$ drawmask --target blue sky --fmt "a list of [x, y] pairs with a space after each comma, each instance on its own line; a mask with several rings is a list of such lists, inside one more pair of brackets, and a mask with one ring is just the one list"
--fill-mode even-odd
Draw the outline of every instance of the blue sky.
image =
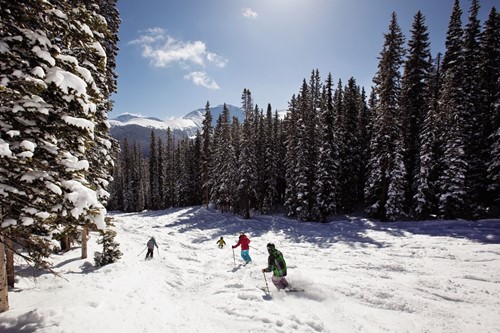
[[[165, 119], [183, 116], [193, 110], [204, 107], [207, 101], [213, 106], [225, 103], [241, 106], [241, 96], [244, 88], [250, 89], [255, 104], [266, 110], [269, 102], [274, 110], [286, 109], [293, 94], [298, 92], [304, 78], [308, 81], [312, 70], [317, 68], [323, 81], [330, 72], [336, 83], [340, 78], [345, 84], [351, 76], [369, 92], [372, 79], [377, 69], [379, 55], [382, 48], [392, 12], [396, 12], [401, 29], [408, 40], [415, 13], [420, 9], [425, 16], [431, 40], [431, 53], [443, 52], [447, 28], [454, 0], [141, 0], [118, 0], [118, 6], [122, 20], [117, 64], [118, 92], [111, 97], [115, 103], [110, 119], [126, 112]], [[480, 19], [483, 24], [492, 6], [499, 8], [500, 0], [481, 0]], [[467, 22], [470, 0], [461, 0], [463, 24]]]

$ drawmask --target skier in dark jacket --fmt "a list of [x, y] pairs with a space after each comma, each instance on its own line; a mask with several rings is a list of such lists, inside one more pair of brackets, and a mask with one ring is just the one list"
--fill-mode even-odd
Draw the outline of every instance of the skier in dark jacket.
[[287, 270], [286, 263], [281, 252], [276, 249], [274, 243], [267, 243], [267, 249], [269, 254], [268, 261], [268, 267], [262, 269], [262, 272], [273, 272], [272, 281], [276, 288], [280, 289], [284, 289], [290, 287], [285, 277], [287, 274]]
[[147, 243], [147, 251], [146, 258], [144, 259], [148, 259], [150, 256], [151, 260], [153, 257], [154, 249], [155, 245], [158, 250], [158, 246], [157, 244], [154, 236], [153, 235]]

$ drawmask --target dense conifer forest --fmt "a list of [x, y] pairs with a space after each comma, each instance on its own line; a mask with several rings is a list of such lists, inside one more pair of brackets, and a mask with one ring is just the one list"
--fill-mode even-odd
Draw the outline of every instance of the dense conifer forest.
[[165, 143], [151, 133], [149, 158], [142, 158], [137, 143], [124, 141], [115, 167], [109, 209], [136, 211], [204, 204], [248, 218], [252, 212], [266, 214], [278, 211], [302, 221], [325, 221], [333, 215], [364, 211], [369, 216], [385, 221], [408, 219], [455, 218], [477, 219], [497, 213], [500, 202], [500, 65], [500, 17], [495, 8], [491, 9], [488, 19], [482, 25], [478, 20], [479, 0], [471, 3], [467, 22], [463, 23], [459, 1], [455, 1], [449, 23], [444, 54], [432, 54], [424, 14], [416, 12], [408, 39], [404, 35], [398, 24], [396, 12], [392, 15], [379, 58], [380, 62], [369, 93], [357, 84], [354, 77], [343, 83], [329, 73], [322, 79], [318, 69], [314, 69], [290, 100], [286, 116], [281, 118], [269, 103], [265, 109], [254, 104], [250, 89], [243, 89], [241, 105], [246, 118], [241, 122], [226, 109], [213, 126], [208, 101], [203, 128], [195, 137], [174, 141], [169, 134]]

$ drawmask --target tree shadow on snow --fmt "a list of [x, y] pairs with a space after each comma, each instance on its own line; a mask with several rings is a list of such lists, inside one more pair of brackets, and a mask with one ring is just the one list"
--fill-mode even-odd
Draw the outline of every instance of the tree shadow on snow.
[[0, 332], [5, 333], [29, 333], [38, 331], [42, 328], [46, 328], [45, 320], [35, 309], [26, 313], [20, 315], [16, 317], [11, 317], [8, 312], [7, 312], [0, 316]]
[[[197, 206], [185, 210], [174, 223], [167, 223], [164, 227], [175, 228], [181, 233], [199, 229], [209, 231], [215, 235], [213, 239], [203, 236], [192, 241], [198, 243], [214, 240], [220, 236], [224, 237], [229, 246], [228, 240], [235, 241], [241, 232], [245, 233], [252, 237], [261, 237], [270, 232], [283, 233], [288, 240], [298, 243], [314, 243], [321, 247], [330, 247], [339, 241], [355, 244], [383, 247], [385, 244], [366, 236], [363, 229], [364, 224], [356, 220], [347, 220], [327, 223], [302, 222], [279, 215], [260, 215], [247, 219], [228, 213], [224, 213], [203, 207]], [[274, 241], [269, 238], [269, 242]]]
[[198, 229], [208, 231], [214, 234], [214, 239], [209, 238], [205, 235], [192, 241], [198, 243], [213, 240], [221, 236], [231, 241], [236, 240], [238, 235], [243, 232], [253, 237], [260, 237], [270, 232], [283, 234], [285, 238], [295, 243], [312, 243], [321, 248], [329, 248], [340, 242], [356, 247], [384, 247], [392, 245], [370, 237], [370, 232], [383, 232], [393, 237], [401, 238], [408, 237], [408, 233], [413, 234], [441, 237], [448, 237], [460, 239], [466, 239], [480, 243], [500, 244], [500, 219], [496, 219], [473, 221], [456, 220], [395, 222], [384, 222], [359, 216], [337, 216], [327, 223], [303, 222], [288, 218], [282, 215], [256, 215], [247, 220], [230, 213], [225, 213], [199, 206], [185, 208], [176, 221], [164, 226], [177, 228], [180, 233]]

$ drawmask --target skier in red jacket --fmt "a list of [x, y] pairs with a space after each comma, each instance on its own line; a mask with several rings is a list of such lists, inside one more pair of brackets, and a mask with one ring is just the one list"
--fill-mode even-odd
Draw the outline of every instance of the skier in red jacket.
[[250, 241], [248, 237], [243, 233], [241, 233], [239, 237], [239, 240], [237, 244], [232, 246], [233, 249], [241, 245], [241, 256], [245, 263], [246, 264], [251, 263], [251, 258], [249, 254], [249, 245]]

